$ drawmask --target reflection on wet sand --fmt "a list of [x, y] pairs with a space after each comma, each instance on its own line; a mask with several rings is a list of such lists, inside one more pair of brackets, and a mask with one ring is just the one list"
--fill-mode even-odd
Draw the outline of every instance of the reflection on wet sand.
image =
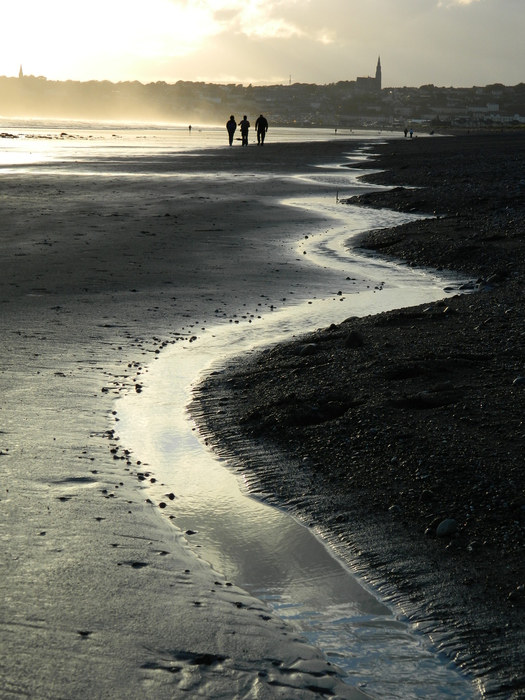
[[223, 325], [206, 329], [191, 346], [173, 347], [148, 373], [148, 391], [143, 397], [127, 396], [119, 406], [121, 442], [155, 466], [155, 479], [163, 485], [148, 488], [156, 500], [169, 488], [177, 495], [174, 501], [166, 504], [165, 512], [186, 536], [192, 549], [219, 572], [255, 596], [270, 604], [281, 617], [291, 622], [345, 671], [352, 683], [366, 684], [367, 690], [378, 697], [416, 698], [423, 692], [426, 698], [472, 698], [470, 685], [453, 670], [446, 667], [402, 621], [344, 567], [312, 532], [287, 514], [246, 495], [242, 480], [232, 473], [203, 445], [183, 408], [191, 398], [190, 385], [202, 372], [217, 371], [234, 356], [289, 338], [292, 329], [295, 334], [355, 315], [363, 315], [432, 300], [443, 295], [444, 278], [398, 266], [345, 254], [345, 242], [349, 236], [383, 224], [390, 214], [358, 210], [349, 221], [347, 208], [340, 209], [333, 200], [310, 198], [306, 202], [296, 201], [288, 205], [312, 207], [331, 222], [326, 231], [303, 240], [298, 250], [305, 248], [311, 260], [347, 272], [350, 279], [343, 294], [300, 303], [235, 327]]

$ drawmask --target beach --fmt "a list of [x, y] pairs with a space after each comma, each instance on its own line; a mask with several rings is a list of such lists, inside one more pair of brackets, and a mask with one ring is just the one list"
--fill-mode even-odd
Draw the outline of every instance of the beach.
[[[301, 302], [332, 293], [353, 284], [306, 245], [334, 225], [329, 210], [282, 204], [328, 197], [342, 213], [347, 206], [335, 167], [364, 165], [372, 144], [338, 140], [315, 143], [267, 143], [263, 149], [220, 148], [127, 155], [123, 153], [11, 166], [2, 170], [2, 257], [0, 261], [2, 341], [0, 463], [2, 470], [2, 659], [0, 674], [3, 697], [167, 697], [262, 698], [367, 697], [367, 689], [343, 682], [344, 674], [268, 605], [213, 567], [196, 549], [192, 530], [179, 528], [167, 513], [178, 505], [176, 489], [157, 482], [156, 465], [142, 460], [139, 434], [133, 451], [119, 439], [121, 397], [148, 398], [150, 373], [176, 345], [191, 351], [212, 328], [246, 327]], [[413, 363], [408, 322], [422, 343], [418, 312], [388, 311], [377, 335], [366, 339], [373, 317], [351, 322], [365, 340], [366, 358], [355, 348], [345, 348], [344, 362], [358, 353], [349, 397], [326, 395], [327, 414], [315, 430], [273, 414], [307, 390], [323, 396], [326, 386], [350, 381], [334, 360], [349, 330], [328, 318], [316, 337], [277, 347], [254, 360], [262, 374], [248, 384], [242, 376], [254, 366], [235, 363], [216, 372], [199, 388], [191, 411], [205, 441], [242, 470], [248, 489], [303, 518], [370, 584], [463, 667], [501, 695], [504, 683], [520, 683], [508, 670], [520, 654], [521, 581], [515, 531], [505, 541], [509, 566], [502, 607], [486, 613], [492, 590], [486, 580], [495, 549], [483, 531], [487, 557], [477, 556], [476, 565], [485, 565], [485, 578], [472, 577], [473, 596], [451, 599], [446, 559], [463, 550], [461, 510], [440, 502], [435, 515], [446, 512], [458, 518], [460, 534], [443, 553], [434, 537], [422, 540], [443, 573], [438, 574], [411, 549], [428, 517], [416, 522], [411, 484], [392, 490], [372, 464], [368, 444], [352, 465], [356, 471], [351, 489], [347, 483], [347, 454], [340, 450], [359, 431], [380, 446], [384, 417], [379, 399], [375, 421], [351, 408], [361, 406], [363, 387], [376, 384], [377, 355], [401, 365]], [[433, 305], [432, 320], [443, 309], [467, 333], [461, 304], [476, 304], [472, 295], [452, 298], [454, 307]], [[386, 191], [370, 202], [365, 183], [353, 204], [396, 208]], [[514, 277], [479, 298], [489, 305], [520, 284]], [[378, 175], [381, 161], [373, 160], [370, 177], [389, 185], [395, 169]], [[520, 521], [519, 470], [515, 470], [512, 514]], [[421, 596], [437, 607], [444, 596], [455, 604], [421, 615]], [[397, 452], [389, 456], [389, 480], [407, 459]], [[419, 226], [410, 211], [429, 213], [407, 199], [408, 227]], [[364, 273], [352, 291], [375, 295]], [[403, 335], [385, 341], [385, 330], [402, 325]], [[437, 480], [429, 490], [429, 511], [443, 482]], [[410, 145], [397, 138], [396, 145], [374, 146], [387, 152]], [[471, 268], [449, 265], [469, 278], [477, 268], [473, 259]], [[472, 646], [472, 637], [485, 629], [481, 650]], [[343, 426], [354, 418], [364, 424], [358, 430], [350, 425], [341, 441]], [[316, 362], [329, 374], [314, 383]], [[384, 300], [395, 309], [395, 290], [388, 289]], [[304, 386], [290, 387], [283, 378], [307, 381]], [[493, 662], [484, 666], [488, 638]], [[412, 263], [431, 266], [431, 247], [426, 258]], [[297, 360], [296, 348], [315, 345]], [[407, 436], [406, 454], [418, 453]], [[265, 377], [278, 378], [269, 391]], [[447, 399], [460, 388], [445, 387]], [[503, 641], [495, 643], [499, 628], [505, 631]], [[389, 412], [390, 436], [397, 430]], [[378, 210], [378, 221], [390, 219]]]
[[[221, 375], [208, 378], [193, 410], [218, 451], [247, 470], [252, 488], [270, 502], [280, 504], [323, 534], [335, 550], [400, 608], [446, 654], [475, 679], [485, 697], [520, 698], [525, 694], [523, 617], [525, 609], [525, 571], [523, 561], [525, 525], [525, 484], [523, 476], [523, 328], [524, 136], [518, 133], [461, 134], [453, 138], [407, 139], [374, 146], [365, 181], [395, 187], [391, 190], [350, 198], [345, 205], [427, 214], [430, 218], [374, 231], [350, 243], [348, 248], [401, 261], [412, 269], [429, 267], [461, 271], [467, 279], [461, 294], [436, 302], [362, 318], [352, 317], [340, 324], [327, 322], [324, 328], [227, 367]], [[227, 420], [215, 413], [221, 401], [229, 406]]]
[[294, 628], [270, 614], [266, 605], [225, 579], [188, 548], [188, 535], [177, 530], [141, 487], [153, 480], [153, 465], [145, 465], [118, 442], [118, 396], [146, 392], [148, 368], [170, 345], [188, 343], [209, 324], [241, 321], [247, 305], [279, 308], [292, 291], [311, 298], [330, 281], [330, 272], [297, 257], [293, 244], [325, 223], [320, 215], [281, 206], [281, 198], [316, 194], [321, 186], [295, 176], [312, 173], [312, 166], [340, 161], [345, 146], [337, 142], [241, 148], [129, 157], [119, 155], [8, 166], [2, 172], [2, 257], [0, 261], [2, 348], [0, 427], [2, 574], [2, 660], [0, 668], [2, 697], [74, 698], [272, 697], [311, 698], [328, 689], [338, 697], [361, 698], [366, 694], [345, 684], [321, 652], [297, 637]]

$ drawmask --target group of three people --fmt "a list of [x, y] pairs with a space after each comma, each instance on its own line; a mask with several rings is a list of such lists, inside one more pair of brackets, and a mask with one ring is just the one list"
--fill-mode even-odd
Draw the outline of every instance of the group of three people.
[[[257, 119], [255, 123], [255, 127], [257, 135], [257, 139], [258, 145], [264, 145], [265, 136], [268, 129], [268, 120], [261, 114]], [[238, 125], [240, 129], [242, 138], [242, 146], [248, 146], [248, 132], [251, 125], [245, 114], [242, 120]], [[229, 145], [232, 146], [233, 142], [234, 134], [237, 128], [237, 124], [234, 115], [231, 115], [229, 120], [226, 125], [229, 138]]]

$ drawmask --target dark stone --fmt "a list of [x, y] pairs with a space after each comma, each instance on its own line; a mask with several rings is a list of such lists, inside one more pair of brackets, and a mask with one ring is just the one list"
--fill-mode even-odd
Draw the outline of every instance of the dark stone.
[[345, 348], [350, 349], [356, 349], [364, 346], [364, 339], [361, 333], [355, 330], [351, 330], [345, 339]]

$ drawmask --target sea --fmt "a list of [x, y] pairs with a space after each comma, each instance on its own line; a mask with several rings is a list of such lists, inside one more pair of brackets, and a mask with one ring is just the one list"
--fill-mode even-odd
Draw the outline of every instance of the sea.
[[[0, 167], [29, 165], [55, 161], [65, 162], [91, 160], [98, 158], [120, 158], [128, 156], [160, 156], [171, 153], [180, 153], [228, 147], [228, 138], [225, 126], [180, 125], [62, 120], [33, 119], [6, 117], [0, 116]], [[270, 126], [267, 137], [267, 143], [290, 143], [335, 140], [364, 140], [371, 141], [383, 138], [386, 132], [390, 137], [403, 135], [391, 132], [344, 129], [274, 127]], [[250, 142], [256, 143], [254, 128], [249, 135]], [[241, 145], [239, 136], [233, 145]]]

